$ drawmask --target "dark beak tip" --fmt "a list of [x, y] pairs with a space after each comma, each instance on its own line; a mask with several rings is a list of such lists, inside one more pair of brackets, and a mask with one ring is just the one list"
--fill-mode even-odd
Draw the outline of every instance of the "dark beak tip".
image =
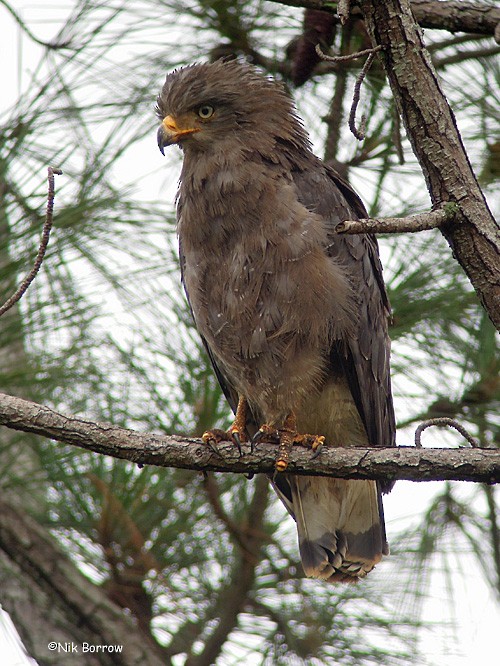
[[164, 127], [160, 126], [157, 133], [157, 141], [158, 147], [160, 151], [163, 156], [165, 155], [164, 151], [165, 145], [165, 137], [164, 133], [163, 128]]

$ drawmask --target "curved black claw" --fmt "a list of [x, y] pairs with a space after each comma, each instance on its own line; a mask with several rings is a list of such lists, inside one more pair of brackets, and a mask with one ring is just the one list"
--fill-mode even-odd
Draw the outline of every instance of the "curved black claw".
[[256, 444], [262, 440], [265, 434], [264, 430], [258, 429], [251, 439], [251, 450], [253, 451]]
[[280, 439], [279, 431], [269, 426], [264, 425], [255, 433], [250, 442], [251, 446], [251, 453], [255, 450], [256, 445], [260, 442], [265, 441], [271, 443], [279, 443]]
[[258, 430], [253, 436], [250, 441], [250, 453], [254, 453], [257, 444], [262, 440], [263, 436], [264, 433], [260, 430]]
[[239, 453], [240, 459], [243, 455], [241, 444], [241, 440], [239, 432], [235, 430], [231, 432], [231, 434], [232, 438], [236, 444]]
[[208, 438], [203, 438], [204, 443], [210, 448], [212, 452], [220, 458], [222, 458], [223, 457], [220, 451], [216, 448], [215, 443], [216, 445], [216, 441], [214, 438], [210, 438], [206, 437]]
[[324, 446], [324, 442], [321, 442], [315, 449], [312, 456], [311, 455], [311, 460], [314, 460], [319, 457], [320, 454]]
[[214, 428], [203, 433], [202, 438], [203, 442], [216, 454], [221, 458], [223, 458], [222, 453], [215, 447], [219, 442], [226, 441], [232, 442], [236, 445], [240, 457], [243, 457], [242, 445], [241, 447], [242, 440], [240, 432], [237, 428], [233, 428], [228, 431]]

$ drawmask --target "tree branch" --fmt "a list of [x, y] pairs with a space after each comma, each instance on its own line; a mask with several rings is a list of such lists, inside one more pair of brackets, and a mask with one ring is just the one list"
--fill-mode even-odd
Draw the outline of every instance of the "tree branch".
[[[241, 473], [273, 473], [277, 449], [275, 445], [261, 443], [253, 454], [248, 445], [244, 446], [244, 455], [240, 458], [233, 443], [222, 442], [217, 445], [220, 457], [199, 439], [139, 433], [107, 423], [98, 423], [77, 417], [62, 415], [47, 407], [15, 397], [0, 393], [0, 424], [16, 430], [33, 433], [91, 451], [131, 461], [140, 465], [149, 464], [195, 470]], [[496, 449], [467, 448], [451, 449], [432, 449], [405, 447], [377, 449], [355, 448], [324, 448], [317, 460], [311, 460], [311, 451], [296, 445], [290, 454], [288, 471], [298, 474], [329, 476], [341, 478], [380, 478], [386, 480], [408, 479], [417, 481], [432, 480], [463, 480], [491, 483], [500, 482], [500, 451]]]
[[420, 163], [434, 208], [446, 202], [455, 202], [459, 210], [453, 222], [443, 224], [440, 228], [454, 254], [469, 278], [493, 323], [500, 330], [500, 230], [489, 210], [465, 152], [452, 110], [444, 96], [430, 57], [424, 46], [421, 31], [415, 21], [408, 0], [360, 0], [360, 4], [373, 45], [383, 45], [382, 58], [391, 88], [414, 152]]
[[48, 192], [46, 212], [46, 217], [42, 232], [42, 237], [34, 264], [27, 276], [23, 280], [15, 292], [0, 308], [0, 317], [20, 300], [29, 287], [31, 283], [35, 278], [42, 264], [48, 244], [53, 222], [53, 213], [55, 190], [54, 175], [62, 175], [62, 170], [51, 167], [48, 167]]
[[[446, 30], [450, 32], [469, 32], [486, 35], [495, 35], [495, 31], [500, 23], [500, 9], [493, 6], [478, 2], [468, 2], [461, 0], [449, 0], [445, 1], [429, 0], [411, 0], [411, 7], [417, 21], [424, 28], [433, 28]], [[334, 3], [327, 0], [271, 0], [274, 2], [288, 6], [315, 9], [336, 14], [337, 8]], [[351, 14], [354, 14], [355, 8], [351, 8]]]
[[448, 0], [444, 1], [428, 0], [411, 0], [411, 7], [417, 21], [423, 28], [434, 28], [446, 30], [450, 32], [468, 32], [494, 35], [500, 21], [500, 8], [481, 2], [469, 2], [462, 0]]
[[455, 203], [448, 206], [431, 212], [418, 214], [400, 218], [374, 218], [355, 220], [349, 220], [343, 221], [336, 225], [335, 230], [338, 233], [352, 234], [373, 233], [391, 233], [418, 232], [437, 228], [446, 223], [452, 221], [458, 209]]
[[[47, 531], [18, 507], [11, 506], [1, 498], [0, 503], [0, 580], [2, 588], [2, 604], [12, 616], [24, 642], [40, 664], [52, 664], [56, 663], [48, 645], [59, 642], [64, 644], [70, 640], [78, 645], [78, 656], [72, 661], [75, 665], [84, 663], [90, 666], [133, 666], [139, 664], [146, 666], [159, 666], [168, 664], [164, 649], [142, 632], [122, 609], [110, 602], [102, 588], [89, 582]], [[123, 650], [120, 654], [106, 653], [82, 655], [81, 647], [84, 642], [99, 645], [121, 645]], [[6, 570], [15, 571], [22, 580], [22, 584], [1, 579]]]

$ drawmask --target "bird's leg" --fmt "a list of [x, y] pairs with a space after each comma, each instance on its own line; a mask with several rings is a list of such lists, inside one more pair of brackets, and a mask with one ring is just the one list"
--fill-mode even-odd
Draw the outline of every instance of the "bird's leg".
[[245, 432], [247, 411], [247, 400], [242, 396], [240, 396], [238, 402], [235, 418], [233, 423], [227, 431], [219, 429], [212, 429], [203, 433], [202, 438], [205, 443], [211, 446], [221, 441], [232, 441], [236, 444], [240, 457], [242, 454], [241, 443], [247, 440]]
[[297, 426], [295, 413], [291, 412], [284, 421], [282, 428], [277, 429], [265, 424], [261, 426], [252, 440], [252, 444], [258, 441], [266, 441], [272, 443], [279, 442], [278, 452], [275, 464], [276, 471], [281, 472], [285, 471], [288, 466], [289, 454], [294, 444], [310, 447], [313, 451], [313, 459], [318, 456], [323, 446], [325, 440], [325, 436], [317, 435], [305, 434], [297, 432]]
[[275, 463], [275, 468], [277, 472], [282, 472], [286, 470], [288, 463], [289, 455], [294, 443], [294, 435], [296, 435], [296, 419], [295, 415], [292, 411], [287, 417], [283, 425], [279, 432], [280, 438], [277, 457]]

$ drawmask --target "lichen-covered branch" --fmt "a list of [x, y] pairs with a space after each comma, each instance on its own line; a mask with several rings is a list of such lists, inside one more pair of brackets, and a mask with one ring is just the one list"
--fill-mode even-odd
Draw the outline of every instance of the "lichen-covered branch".
[[[195, 470], [241, 473], [274, 473], [277, 446], [261, 443], [253, 454], [248, 445], [244, 447], [244, 455], [239, 457], [235, 446], [227, 441], [217, 444], [219, 456], [199, 439], [141, 433], [106, 423], [99, 423], [73, 416], [65, 416], [39, 404], [0, 393], [0, 424], [10, 428], [39, 435], [88, 450], [138, 463]], [[406, 447], [377, 449], [355, 448], [324, 448], [319, 457], [312, 460], [310, 451], [298, 446], [291, 451], [288, 471], [299, 474], [330, 476], [342, 478], [381, 478], [387, 480], [405, 479], [418, 481], [433, 480], [463, 480], [491, 483], [500, 482], [500, 451], [496, 449], [466, 448], [452, 449], [433, 449]]]

